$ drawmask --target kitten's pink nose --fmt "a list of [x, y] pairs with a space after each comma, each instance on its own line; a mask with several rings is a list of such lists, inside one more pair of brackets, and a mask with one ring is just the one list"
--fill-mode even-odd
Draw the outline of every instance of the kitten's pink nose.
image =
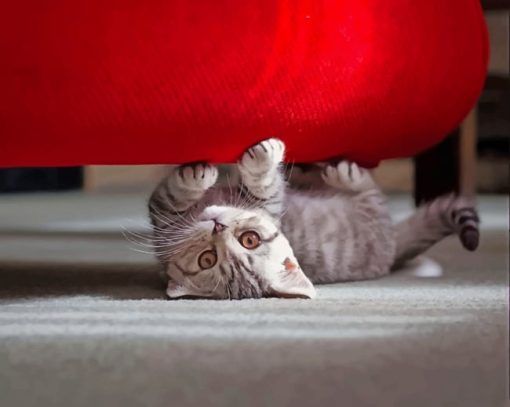
[[214, 226], [213, 233], [214, 234], [221, 232], [227, 228], [228, 227], [220, 223], [215, 220], [213, 220], [215, 224]]

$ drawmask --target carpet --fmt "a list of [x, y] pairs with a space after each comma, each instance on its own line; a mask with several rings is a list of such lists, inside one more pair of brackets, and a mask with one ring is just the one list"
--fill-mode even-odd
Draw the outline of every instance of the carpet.
[[[0, 199], [0, 223], [0, 406], [197, 406], [457, 406], [496, 407], [508, 405], [508, 199], [482, 196], [480, 203], [484, 225], [480, 250], [474, 253], [464, 252], [454, 237], [444, 241], [411, 266], [382, 280], [319, 286], [316, 300], [267, 299], [235, 301], [165, 300], [152, 257], [132, 251], [120, 235], [115, 217], [134, 219], [134, 229], [142, 229], [143, 199], [138, 197], [68, 195], [64, 198], [44, 194], [35, 199], [17, 196]], [[398, 196], [390, 201], [396, 218], [411, 210], [409, 200]]]

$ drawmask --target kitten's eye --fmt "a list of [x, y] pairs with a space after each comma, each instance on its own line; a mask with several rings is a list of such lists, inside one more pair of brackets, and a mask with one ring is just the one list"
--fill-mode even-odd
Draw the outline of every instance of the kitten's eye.
[[239, 238], [239, 241], [242, 246], [246, 248], [251, 250], [256, 248], [260, 245], [261, 241], [260, 237], [256, 232], [252, 231], [246, 231], [248, 232], [244, 232]]
[[216, 264], [217, 260], [217, 255], [215, 251], [211, 250], [208, 250], [201, 253], [198, 259], [198, 263], [201, 269], [208, 269], [212, 267]]

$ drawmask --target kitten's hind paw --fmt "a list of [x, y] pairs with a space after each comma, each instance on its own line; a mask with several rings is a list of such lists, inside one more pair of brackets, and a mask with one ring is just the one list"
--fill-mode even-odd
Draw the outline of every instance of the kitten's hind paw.
[[479, 226], [480, 220], [476, 209], [469, 200], [461, 196], [459, 197], [451, 196], [446, 198], [449, 202], [449, 206], [450, 216], [453, 227], [457, 232], [464, 248], [470, 251], [476, 250], [479, 244], [480, 236]]
[[277, 168], [283, 160], [285, 151], [285, 145], [281, 140], [274, 138], [270, 138], [255, 145], [246, 150], [238, 163], [239, 168], [242, 173], [248, 174], [254, 176], [258, 176], [266, 173], [270, 173]]
[[195, 163], [193, 164], [187, 164], [177, 167], [176, 172], [176, 183], [179, 188], [192, 191], [205, 191], [215, 184], [218, 176], [218, 171], [216, 167], [205, 163]]
[[370, 173], [367, 169], [358, 166], [356, 163], [348, 161], [341, 161], [336, 165], [328, 164], [323, 168], [322, 177], [325, 183], [334, 188], [354, 192], [360, 192], [374, 188], [375, 184]]

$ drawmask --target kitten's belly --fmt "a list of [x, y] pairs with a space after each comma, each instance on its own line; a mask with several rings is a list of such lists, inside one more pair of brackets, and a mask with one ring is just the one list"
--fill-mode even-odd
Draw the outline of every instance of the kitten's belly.
[[289, 191], [286, 203], [286, 211], [282, 219], [282, 230], [287, 237], [304, 272], [315, 283], [327, 283], [374, 278], [388, 273], [394, 257], [395, 247], [393, 228], [386, 207], [380, 204], [381, 200], [357, 202], [352, 198], [333, 192], [323, 194]]

